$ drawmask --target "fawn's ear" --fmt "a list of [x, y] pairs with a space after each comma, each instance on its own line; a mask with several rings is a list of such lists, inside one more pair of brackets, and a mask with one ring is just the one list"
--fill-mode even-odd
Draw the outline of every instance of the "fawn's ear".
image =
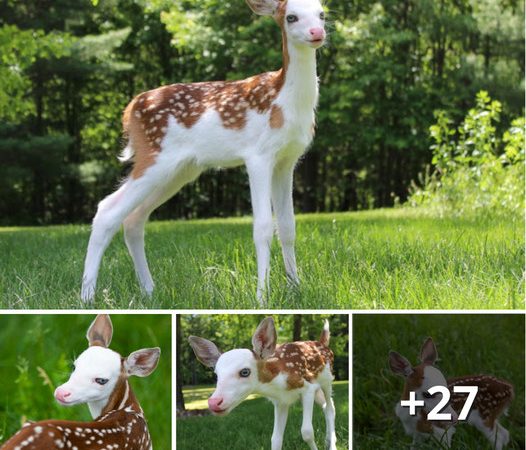
[[253, 12], [259, 15], [268, 15], [273, 16], [277, 9], [279, 4], [279, 0], [245, 0]]
[[124, 365], [127, 374], [142, 377], [150, 375], [156, 369], [160, 355], [160, 348], [156, 347], [157, 348], [151, 348], [138, 350], [130, 354], [126, 359]]
[[431, 337], [428, 337], [423, 344], [421, 349], [420, 358], [421, 362], [433, 365], [438, 358], [437, 350], [435, 345]]
[[198, 360], [204, 365], [211, 368], [214, 368], [221, 354], [216, 345], [212, 342], [206, 339], [194, 336], [189, 336], [188, 340]]
[[92, 323], [89, 328], [86, 336], [88, 340], [90, 346], [100, 346], [108, 348], [111, 342], [113, 330], [112, 323], [109, 315], [105, 314], [99, 314]]
[[408, 377], [413, 373], [413, 369], [409, 361], [404, 357], [398, 353], [394, 351], [389, 351], [389, 364], [391, 369], [394, 373], [403, 377]]
[[252, 338], [253, 350], [258, 358], [265, 359], [272, 355], [275, 351], [277, 338], [274, 322], [272, 317], [266, 317], [259, 325]]

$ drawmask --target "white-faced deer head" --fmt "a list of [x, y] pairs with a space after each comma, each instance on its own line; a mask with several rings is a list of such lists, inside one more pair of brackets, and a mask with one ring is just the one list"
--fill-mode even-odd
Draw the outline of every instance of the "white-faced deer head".
[[335, 410], [331, 396], [333, 375], [332, 376], [333, 353], [328, 347], [329, 339], [329, 326], [326, 322], [319, 341], [304, 341], [277, 345], [277, 337], [273, 319], [269, 317], [261, 322], [252, 336], [252, 349], [235, 349], [221, 353], [213, 342], [199, 337], [190, 336], [189, 341], [198, 359], [206, 366], [214, 369], [217, 376], [217, 387], [208, 401], [210, 410], [216, 415], [226, 415], [251, 394], [258, 393], [267, 397], [274, 403], [275, 411], [274, 429], [271, 441], [273, 450], [281, 449], [289, 406], [301, 398], [304, 410], [302, 429], [302, 436], [312, 450], [316, 448], [312, 424], [312, 409], [315, 401], [323, 407], [327, 425], [327, 449], [335, 450], [336, 437], [334, 427]]
[[134, 375], [142, 377], [149, 375], [156, 368], [160, 354], [160, 348], [149, 348], [136, 351], [124, 358], [108, 347], [111, 341], [113, 330], [111, 321], [108, 315], [102, 314], [97, 317], [88, 329], [87, 338], [90, 346], [75, 361], [75, 368], [68, 381], [55, 390], [55, 398], [61, 404], [66, 406], [87, 403], [94, 420], [90, 422], [80, 422], [53, 420], [46, 420], [28, 424], [2, 446], [1, 450], [30, 450], [69, 449], [84, 450], [118, 448], [133, 450], [151, 450], [152, 446], [145, 417], [128, 381], [128, 377]]

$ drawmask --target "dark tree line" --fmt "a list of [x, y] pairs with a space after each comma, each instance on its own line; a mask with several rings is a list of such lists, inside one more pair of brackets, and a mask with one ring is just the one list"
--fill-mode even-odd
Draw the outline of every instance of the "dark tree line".
[[[279, 68], [281, 61], [279, 28], [269, 19], [255, 17], [242, 0], [229, 3], [215, 0], [173, 2], [166, 0], [26, 0], [22, 2], [4, 0], [0, 4], [0, 151], [4, 161], [0, 169], [0, 219], [3, 224], [86, 222], [92, 218], [97, 202], [112, 190], [129, 169], [120, 165], [116, 158], [123, 145], [120, 127], [120, 113], [136, 93], [168, 83], [203, 80], [233, 79]], [[431, 162], [429, 127], [434, 121], [433, 111], [444, 108], [457, 121], [465, 115], [478, 91], [484, 89], [503, 103], [502, 127], [522, 111], [524, 64], [523, 3], [514, 0], [460, 1], [403, 0], [363, 1], [327, 0], [330, 42], [319, 54], [320, 96], [316, 140], [297, 168], [295, 193], [298, 212], [353, 210], [392, 205], [398, 199], [405, 201], [411, 181]], [[207, 172], [155, 214], [159, 218], [226, 216], [245, 214], [250, 211], [247, 179], [243, 169]]]

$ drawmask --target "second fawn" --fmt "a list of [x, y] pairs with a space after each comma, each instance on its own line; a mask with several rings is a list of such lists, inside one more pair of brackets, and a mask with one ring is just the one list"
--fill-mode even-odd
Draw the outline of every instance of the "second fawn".
[[[478, 386], [478, 391], [465, 422], [474, 426], [486, 436], [495, 450], [501, 450], [509, 441], [509, 433], [498, 421], [499, 417], [509, 406], [514, 396], [513, 386], [506, 381], [487, 375], [471, 375], [446, 379], [440, 370], [434, 365], [438, 357], [436, 348], [432, 339], [428, 338], [422, 346], [420, 356], [420, 364], [412, 366], [408, 360], [397, 352], [391, 351], [389, 355], [389, 365], [394, 373], [405, 378], [402, 400], [408, 400], [411, 391], [416, 393], [416, 399], [424, 402], [424, 406], [417, 409], [417, 414], [410, 416], [408, 408], [403, 406], [398, 402], [396, 408], [396, 414], [401, 421], [407, 434], [413, 437], [413, 449], [421, 441], [433, 436], [443, 445], [449, 448], [455, 429], [455, 424], [459, 423], [458, 418], [467, 400], [467, 395], [455, 392], [454, 388], [461, 386]], [[428, 421], [428, 415], [438, 404], [442, 399], [438, 393], [431, 395], [428, 390], [435, 386], [443, 386], [448, 388], [450, 392], [450, 401], [442, 411], [451, 414], [451, 421]]]
[[319, 341], [305, 341], [276, 345], [277, 337], [273, 319], [269, 317], [261, 321], [252, 338], [253, 349], [236, 349], [221, 353], [213, 342], [199, 337], [190, 336], [189, 341], [198, 359], [206, 366], [214, 369], [217, 376], [217, 388], [208, 400], [209, 408], [214, 415], [226, 415], [251, 394], [260, 394], [271, 400], [274, 405], [274, 427], [271, 440], [271, 450], [281, 450], [287, 420], [289, 407], [301, 398], [303, 408], [302, 437], [311, 450], [316, 450], [312, 420], [314, 401], [323, 408], [326, 424], [326, 449], [336, 450], [335, 419], [335, 410], [332, 398], [332, 370], [334, 355], [328, 347], [330, 335], [328, 322], [326, 321]]
[[148, 294], [152, 293], [154, 286], [144, 251], [144, 228], [150, 214], [203, 171], [213, 167], [231, 167], [245, 165], [248, 173], [254, 219], [253, 230], [257, 263], [257, 295], [261, 302], [267, 289], [270, 263], [270, 246], [273, 235], [273, 211], [276, 218], [287, 277], [293, 284], [298, 282], [294, 245], [295, 239], [295, 222], [292, 197], [293, 173], [296, 163], [313, 139], [318, 91], [315, 50], [323, 45], [325, 39], [324, 14], [320, 0], [246, 0], [255, 14], [273, 17], [281, 28], [283, 43], [283, 66], [279, 71], [265, 73], [243, 80], [168, 85], [140, 94], [132, 100], [124, 112], [123, 125], [128, 141], [122, 159], [134, 161], [131, 174], [117, 190], [100, 202], [94, 219], [85, 261], [81, 295], [83, 301], [91, 301], [94, 297], [99, 268], [103, 254], [120, 225], [124, 225], [125, 240], [141, 287]]
[[160, 348], [152, 348], [135, 351], [127, 357], [123, 357], [108, 348], [112, 337], [112, 323], [108, 315], [99, 315], [88, 329], [87, 336], [90, 346], [75, 361], [75, 368], [68, 381], [55, 390], [55, 398], [61, 404], [66, 406], [87, 403], [94, 421], [87, 422], [56, 420], [45, 420], [27, 424], [2, 446], [0, 450], [43, 450], [58, 449], [73, 450], [106, 449], [152, 450], [152, 444], [144, 414], [129, 384], [128, 377], [133, 375], [144, 377], [148, 375], [156, 368], [160, 354]]

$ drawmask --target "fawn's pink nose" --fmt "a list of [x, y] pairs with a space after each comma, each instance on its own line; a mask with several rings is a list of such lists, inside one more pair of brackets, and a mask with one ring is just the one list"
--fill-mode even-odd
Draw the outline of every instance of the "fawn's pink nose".
[[325, 37], [325, 31], [323, 28], [319, 27], [315, 28], [312, 28], [309, 30], [311, 37], [312, 40], [315, 41], [323, 40]]
[[223, 398], [219, 397], [213, 398], [215, 397], [210, 397], [208, 400], [209, 409], [213, 411], [214, 412], [218, 412], [222, 411], [221, 407], [220, 406], [223, 402]]
[[57, 400], [64, 403], [67, 403], [67, 397], [71, 396], [71, 393], [60, 387], [58, 387], [55, 391], [54, 395]]

